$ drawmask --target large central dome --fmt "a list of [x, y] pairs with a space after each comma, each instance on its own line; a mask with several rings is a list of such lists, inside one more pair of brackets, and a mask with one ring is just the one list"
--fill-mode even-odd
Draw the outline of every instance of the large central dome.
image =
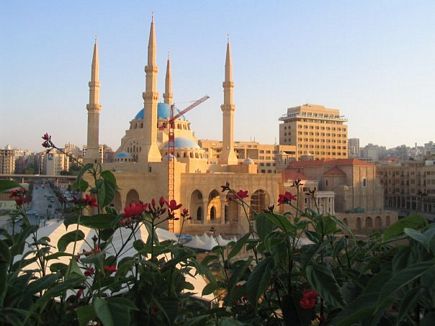
[[[168, 119], [170, 115], [170, 105], [165, 103], [160, 102], [157, 107], [158, 119]], [[134, 119], [137, 120], [143, 120], [144, 118], [144, 109], [141, 109], [136, 115]], [[185, 120], [184, 116], [183, 116], [178, 119]], [[179, 112], [179, 110], [175, 110], [178, 112]]]

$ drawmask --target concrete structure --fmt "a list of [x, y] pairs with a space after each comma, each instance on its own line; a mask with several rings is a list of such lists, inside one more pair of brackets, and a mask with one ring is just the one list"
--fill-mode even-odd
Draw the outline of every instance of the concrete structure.
[[89, 102], [87, 106], [88, 115], [87, 144], [87, 149], [84, 161], [87, 163], [101, 162], [101, 157], [99, 154], [99, 116], [101, 111], [100, 98], [99, 64], [98, 49], [96, 41], [94, 47], [91, 70], [91, 79], [89, 83]]
[[386, 156], [387, 152], [386, 147], [372, 144], [368, 144], [360, 149], [360, 157], [367, 160], [371, 161], [376, 162], [382, 159]]
[[6, 146], [4, 149], [0, 149], [0, 174], [13, 174], [15, 171], [15, 150], [10, 147], [11, 146]]
[[380, 180], [383, 185], [384, 189], [385, 206], [390, 209], [394, 209], [399, 211], [401, 216], [414, 212], [422, 213], [431, 219], [435, 218], [435, 166], [434, 161], [428, 160], [426, 161], [417, 161], [387, 162], [383, 162], [378, 165]]
[[[143, 94], [144, 108], [139, 111], [130, 122], [130, 126], [121, 140], [121, 145], [116, 151], [113, 163], [104, 163], [103, 168], [111, 170], [115, 174], [119, 188], [112, 203], [119, 210], [131, 202], [140, 200], [146, 202], [161, 196], [168, 197], [169, 164], [173, 162], [173, 198], [190, 210], [192, 220], [185, 223], [182, 231], [180, 220], [165, 226], [176, 232], [201, 233], [213, 227], [218, 233], [233, 234], [245, 233], [250, 227], [249, 216], [245, 216], [243, 210], [234, 202], [227, 199], [220, 186], [229, 182], [232, 188], [247, 190], [250, 195], [249, 199], [253, 210], [260, 211], [266, 208], [275, 201], [282, 189], [281, 176], [277, 174], [257, 174], [257, 166], [253, 160], [245, 159], [240, 164], [235, 151], [233, 136], [235, 104], [233, 98], [234, 85], [232, 81], [232, 71], [230, 45], [227, 44], [225, 64], [224, 99], [221, 109], [223, 118], [222, 126], [223, 130], [222, 150], [223, 154], [218, 160], [208, 158], [207, 151], [199, 146], [197, 140], [192, 131], [190, 122], [182, 115], [174, 123], [175, 147], [174, 156], [168, 156], [168, 130], [164, 126], [168, 121], [170, 105], [173, 101], [171, 67], [168, 59], [165, 82], [164, 103], [158, 103], [156, 52], [156, 38], [154, 19], [151, 24], [148, 48], [148, 62], [146, 68], [146, 86]], [[88, 129], [95, 128], [93, 121], [88, 120]], [[96, 129], [87, 133], [94, 135]]]
[[335, 109], [330, 109], [319, 105], [305, 104], [297, 107], [288, 108], [287, 113], [278, 120], [283, 121], [279, 126], [279, 143], [282, 145], [295, 145], [297, 148], [297, 153], [298, 157], [307, 156], [317, 159], [344, 159], [348, 157], [348, 149], [347, 144], [348, 134], [347, 126], [345, 125], [346, 119], [341, 116], [339, 110]]
[[228, 164], [233, 165], [238, 163], [237, 157], [234, 148], [234, 114], [235, 108], [233, 91], [234, 85], [232, 78], [232, 68], [230, 48], [230, 44], [228, 41], [227, 46], [225, 65], [225, 81], [223, 82], [224, 94], [224, 103], [221, 107], [223, 114], [223, 127], [222, 136], [223, 138], [222, 151], [219, 158], [219, 163], [224, 164]]
[[42, 174], [53, 176], [60, 175], [62, 171], [69, 171], [69, 156], [61, 152], [55, 150], [49, 151], [51, 152], [43, 154], [43, 161]]
[[349, 138], [348, 141], [348, 152], [349, 158], [360, 158], [360, 142], [359, 138]]
[[[300, 203], [300, 208], [309, 208], [333, 214], [334, 213], [352, 228], [359, 232], [365, 229], [365, 221], [368, 221], [368, 229], [373, 229], [375, 225], [385, 227], [397, 220], [397, 213], [384, 210], [383, 188], [377, 177], [376, 166], [371, 163], [355, 159], [341, 159], [337, 160], [320, 160], [292, 162], [283, 172], [283, 177], [289, 190], [288, 185], [294, 181], [300, 179], [303, 185], [302, 193], [315, 188], [314, 198], [306, 197]], [[378, 222], [370, 224], [370, 219]]]
[[[236, 154], [238, 164], [242, 164], [247, 160], [252, 160], [258, 167], [258, 173], [271, 173], [273, 174], [279, 172], [286, 167], [289, 162], [297, 160], [297, 156], [296, 147], [293, 145], [275, 145], [263, 144], [253, 141], [234, 141], [234, 150]], [[222, 150], [222, 141], [202, 139], [199, 142], [200, 147], [204, 149], [208, 158], [208, 162], [212, 164], [218, 164]]]

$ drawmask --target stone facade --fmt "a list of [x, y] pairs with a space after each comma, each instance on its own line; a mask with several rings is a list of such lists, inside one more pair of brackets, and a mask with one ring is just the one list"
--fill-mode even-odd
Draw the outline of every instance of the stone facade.
[[344, 159], [348, 157], [348, 131], [345, 123], [347, 120], [341, 116], [339, 110], [327, 108], [319, 105], [305, 104], [297, 107], [288, 108], [287, 113], [278, 120], [283, 121], [279, 126], [279, 143], [282, 145], [294, 145], [297, 149], [297, 155], [300, 159], [305, 156], [315, 159]]

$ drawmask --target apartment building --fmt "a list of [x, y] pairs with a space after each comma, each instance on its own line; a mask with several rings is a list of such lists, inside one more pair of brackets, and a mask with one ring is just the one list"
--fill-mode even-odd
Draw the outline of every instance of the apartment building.
[[378, 165], [378, 169], [381, 183], [383, 184], [384, 189], [385, 207], [398, 210], [404, 215], [414, 212], [420, 212], [435, 217], [435, 164], [434, 160], [418, 161], [409, 160], [400, 162], [384, 162]]
[[13, 174], [15, 171], [15, 150], [10, 147], [11, 146], [6, 146], [4, 149], [0, 149], [0, 174]]

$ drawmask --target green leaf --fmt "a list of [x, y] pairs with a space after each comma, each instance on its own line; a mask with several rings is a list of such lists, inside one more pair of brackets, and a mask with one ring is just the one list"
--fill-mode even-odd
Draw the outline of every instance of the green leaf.
[[203, 296], [208, 295], [212, 293], [217, 290], [219, 286], [218, 285], [216, 282], [209, 282], [203, 289], [202, 294]]
[[55, 274], [50, 274], [45, 276], [44, 276], [30, 283], [26, 288], [26, 293], [29, 295], [33, 295], [49, 288], [59, 279], [59, 276]]
[[411, 238], [419, 243], [428, 251], [430, 251], [430, 239], [428, 239], [425, 235], [418, 231], [410, 228], [404, 228], [404, 233]]
[[7, 290], [8, 266], [10, 261], [11, 255], [8, 246], [4, 240], [0, 240], [0, 307], [2, 307], [3, 303]]
[[93, 306], [91, 305], [87, 305], [85, 306], [80, 306], [76, 311], [80, 326], [87, 326], [89, 325], [89, 321], [96, 319], [96, 314]]
[[414, 215], [403, 218], [399, 220], [395, 223], [391, 225], [384, 231], [383, 236], [385, 242], [389, 240], [397, 237], [403, 234], [405, 228], [419, 229], [423, 228], [427, 225], [427, 221], [425, 218], [418, 215]]
[[73, 242], [80, 241], [84, 239], [85, 238], [85, 234], [80, 230], [75, 230], [67, 233], [62, 236], [58, 241], [57, 245], [58, 249], [60, 252], [64, 252], [69, 244]]
[[79, 224], [90, 228], [99, 229], [109, 229], [114, 227], [117, 225], [121, 218], [121, 216], [109, 214], [100, 214], [98, 215], [86, 216], [82, 216], [79, 222]]
[[250, 235], [249, 233], [240, 238], [236, 243], [235, 243], [230, 252], [228, 255], [228, 260], [229, 260], [237, 255], [241, 250], [249, 239]]
[[12, 189], [17, 188], [22, 188], [22, 186], [20, 184], [10, 180], [0, 180], [0, 193], [3, 192], [5, 192]]
[[398, 324], [407, 316], [409, 312], [413, 310], [420, 297], [424, 293], [423, 289], [416, 287], [417, 288], [412, 288], [405, 296], [402, 301], [400, 305], [399, 313], [397, 319], [397, 324]]
[[274, 267], [274, 262], [272, 257], [267, 257], [261, 261], [258, 265], [257, 264], [249, 277], [246, 284], [247, 290], [248, 298], [253, 305], [257, 306], [258, 298], [263, 295], [266, 289], [269, 285], [272, 275], [273, 265]]
[[313, 288], [318, 291], [320, 295], [325, 301], [333, 306], [338, 307], [342, 307], [344, 303], [336, 280], [329, 266], [325, 265], [308, 265], [306, 268], [306, 273], [307, 279]]
[[296, 233], [297, 229], [289, 220], [286, 216], [275, 214], [270, 212], [265, 213], [267, 212], [263, 213], [264, 218], [265, 217], [273, 224], [284, 232], [286, 233], [294, 236]]
[[378, 302], [377, 301], [378, 310], [384, 306], [385, 304], [395, 292], [409, 284], [420, 277], [427, 272], [431, 272], [435, 271], [435, 259], [431, 259], [433, 260], [417, 263], [398, 272], [391, 277], [385, 284], [382, 288], [380, 292]]
[[326, 235], [333, 234], [339, 231], [339, 230], [336, 223], [331, 217], [327, 216], [320, 216], [317, 220], [316, 218], [315, 227], [317, 232], [321, 235]]
[[105, 300], [97, 297], [93, 302], [93, 306], [97, 316], [103, 324], [105, 326], [126, 325], [130, 325], [131, 314], [131, 310], [138, 310], [134, 304], [129, 300], [125, 298], [113, 297], [109, 298]]
[[264, 215], [268, 213], [260, 213], [255, 215], [256, 230], [258, 235], [264, 242], [264, 240], [268, 234], [269, 234], [273, 231], [276, 226], [265, 216]]
[[77, 181], [73, 184], [72, 188], [81, 192], [86, 192], [89, 186], [88, 182], [82, 179], [77, 179]]
[[419, 326], [431, 326], [435, 325], [435, 312], [430, 312], [426, 314], [425, 314], [423, 319], [420, 322]]

